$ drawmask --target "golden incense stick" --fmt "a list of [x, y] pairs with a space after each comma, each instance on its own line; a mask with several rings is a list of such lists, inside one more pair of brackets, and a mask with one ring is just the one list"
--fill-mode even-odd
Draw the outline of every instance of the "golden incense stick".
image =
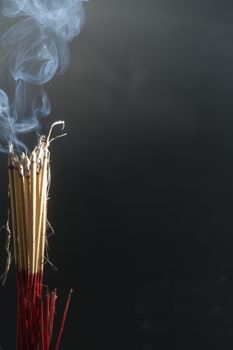
[[[51, 142], [55, 139], [64, 135], [60, 135], [51, 139], [51, 134], [55, 125], [62, 124], [63, 127], [65, 122], [57, 122], [52, 125], [47, 138], [42, 136], [30, 156], [23, 153], [20, 157], [15, 153], [12, 146], [10, 147], [9, 158], [9, 180], [11, 211], [11, 218], [13, 237], [14, 258], [17, 271], [18, 303], [17, 344], [17, 350], [49, 350], [51, 342], [55, 309], [55, 305], [57, 297], [56, 289], [50, 294], [46, 294], [45, 306], [44, 307], [42, 289], [44, 264], [47, 259], [45, 255], [47, 212], [47, 204], [50, 181], [50, 156], [49, 147]], [[58, 337], [56, 350], [58, 348], [70, 300], [71, 293], [67, 301], [62, 322], [62, 326]]]

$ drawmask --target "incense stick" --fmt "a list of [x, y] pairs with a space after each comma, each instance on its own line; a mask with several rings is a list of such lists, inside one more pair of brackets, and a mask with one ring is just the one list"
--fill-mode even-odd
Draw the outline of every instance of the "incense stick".
[[[14, 257], [17, 273], [18, 303], [17, 332], [17, 350], [49, 350], [53, 332], [54, 317], [57, 294], [55, 289], [51, 294], [47, 293], [44, 304], [42, 286], [45, 261], [45, 243], [47, 239], [46, 233], [47, 211], [47, 203], [50, 180], [50, 154], [49, 147], [51, 142], [55, 139], [65, 134], [52, 138], [51, 135], [54, 126], [59, 125], [65, 126], [63, 122], [57, 122], [52, 125], [47, 138], [42, 136], [30, 156], [23, 154], [19, 157], [15, 154], [12, 145], [10, 149], [8, 166], [9, 170], [9, 178], [11, 213], [11, 218], [13, 237]], [[71, 292], [67, 301], [64, 313], [60, 332], [57, 341], [56, 349], [58, 349], [60, 343], [71, 295]]]

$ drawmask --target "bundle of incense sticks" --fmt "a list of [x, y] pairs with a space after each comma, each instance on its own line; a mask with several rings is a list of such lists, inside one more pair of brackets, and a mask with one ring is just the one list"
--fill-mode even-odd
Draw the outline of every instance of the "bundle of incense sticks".
[[[54, 126], [63, 122], [57, 122], [52, 125], [48, 138], [41, 136], [38, 144], [32, 152], [30, 156], [23, 153], [19, 156], [14, 152], [12, 145], [10, 148], [9, 157], [9, 179], [11, 210], [11, 219], [13, 235], [14, 258], [16, 266], [17, 276], [18, 305], [17, 328], [17, 350], [49, 350], [51, 346], [55, 310], [57, 295], [56, 290], [43, 296], [43, 276], [45, 257], [47, 217], [47, 203], [50, 180], [50, 157], [49, 146], [52, 140], [51, 133]], [[59, 347], [72, 292], [71, 289], [66, 305], [59, 334], [57, 340], [56, 345], [52, 347], [57, 350]]]

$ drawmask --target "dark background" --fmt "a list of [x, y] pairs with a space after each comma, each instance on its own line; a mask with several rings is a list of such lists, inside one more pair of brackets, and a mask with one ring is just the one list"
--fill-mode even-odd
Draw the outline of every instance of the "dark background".
[[[183, 0], [100, 0], [87, 3], [87, 23], [80, 36], [71, 45], [71, 67], [65, 76], [56, 78], [46, 87], [53, 107], [52, 114], [44, 124], [46, 131], [53, 120], [66, 119], [68, 136], [52, 145], [52, 182], [49, 216], [57, 235], [50, 239], [50, 257], [60, 271], [54, 273], [48, 265], [45, 281], [51, 288], [57, 286], [59, 293], [58, 321], [70, 286], [75, 290], [63, 338], [62, 350], [95, 350], [232, 349], [233, 345], [233, 82], [233, 1]], [[0, 343], [4, 350], [14, 350], [15, 340], [16, 297], [14, 268], [12, 268], [5, 287], [0, 289]], [[7, 208], [7, 179], [6, 156], [1, 155], [0, 215], [4, 225]], [[3, 249], [4, 232], [1, 233], [1, 245]], [[0, 262], [4, 270], [4, 253]]]

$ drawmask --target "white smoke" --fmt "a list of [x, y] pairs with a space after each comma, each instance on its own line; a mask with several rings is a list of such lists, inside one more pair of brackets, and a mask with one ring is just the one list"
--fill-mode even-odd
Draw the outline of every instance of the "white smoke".
[[[55, 74], [62, 74], [67, 70], [69, 63], [70, 56], [69, 49], [69, 43], [73, 38], [79, 34], [84, 22], [85, 15], [83, 5], [84, 0], [3, 0], [1, 9], [2, 17], [5, 21], [5, 29], [0, 34], [0, 43], [1, 47], [0, 56], [0, 105], [0, 151], [6, 151], [8, 143], [11, 142], [16, 145], [19, 149], [27, 147], [20, 141], [20, 136], [33, 130], [38, 132], [39, 128], [39, 117], [48, 115], [51, 110], [51, 105], [42, 86], [52, 79]], [[6, 90], [2, 86], [6, 86]]]

